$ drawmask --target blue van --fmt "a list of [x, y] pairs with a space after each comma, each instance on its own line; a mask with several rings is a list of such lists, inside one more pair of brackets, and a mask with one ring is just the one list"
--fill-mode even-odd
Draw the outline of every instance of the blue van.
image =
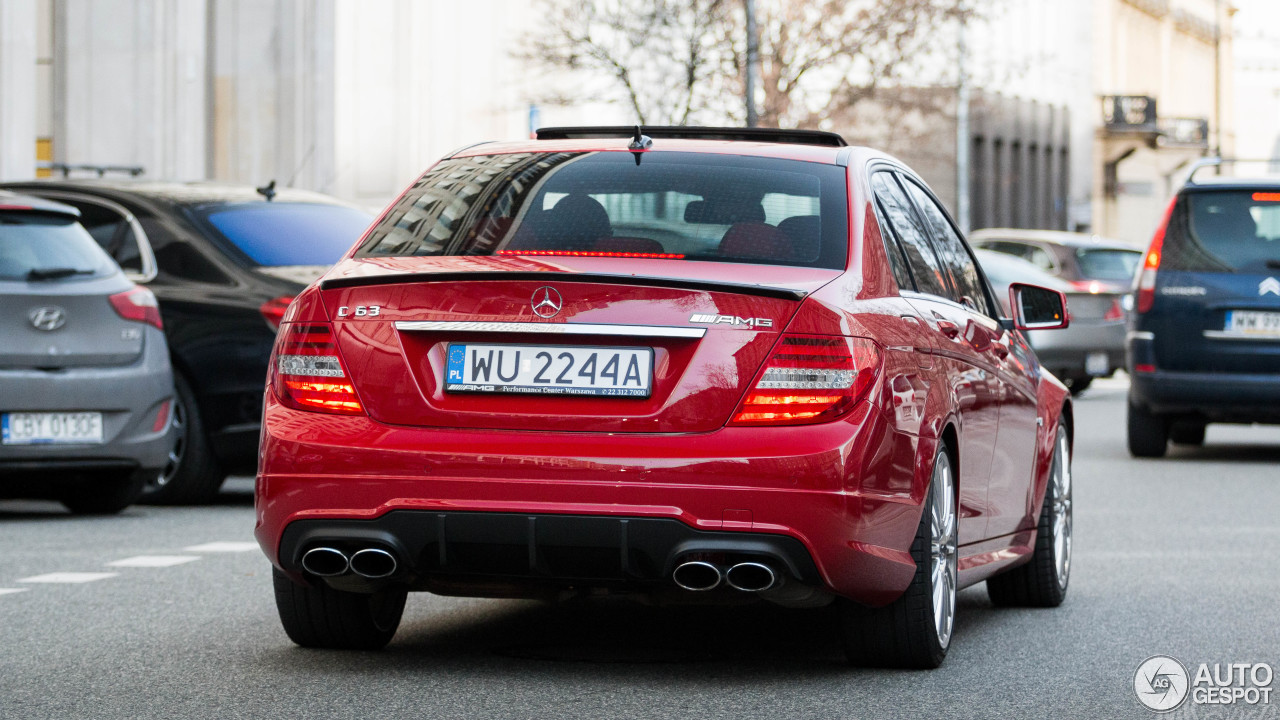
[[1135, 278], [1135, 302], [1127, 335], [1127, 363], [1132, 379], [1128, 405], [1128, 447], [1135, 457], [1160, 457], [1166, 453], [1168, 443], [1203, 445], [1207, 423], [1280, 423], [1280, 176], [1267, 179], [1213, 177], [1197, 182], [1194, 173], [1172, 201]]

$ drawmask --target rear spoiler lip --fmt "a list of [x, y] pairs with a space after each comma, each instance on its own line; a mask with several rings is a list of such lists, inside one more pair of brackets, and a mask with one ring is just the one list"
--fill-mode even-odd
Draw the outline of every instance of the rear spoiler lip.
[[641, 276], [595, 273], [563, 273], [540, 271], [468, 271], [463, 272], [407, 273], [331, 278], [322, 280], [319, 287], [323, 290], [406, 283], [470, 281], [537, 281], [551, 283], [615, 283], [625, 285], [653, 287], [666, 287], [717, 292], [727, 292], [797, 301], [805, 299], [810, 292], [782, 287], [655, 276]]

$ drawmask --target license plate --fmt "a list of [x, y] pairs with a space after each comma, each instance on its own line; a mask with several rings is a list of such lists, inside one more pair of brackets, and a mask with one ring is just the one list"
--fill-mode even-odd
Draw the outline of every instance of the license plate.
[[1106, 352], [1095, 352], [1086, 354], [1085, 366], [1086, 373], [1092, 376], [1100, 376], [1107, 375], [1110, 370], [1108, 356]]
[[6, 413], [0, 416], [0, 442], [6, 445], [60, 444], [101, 444], [103, 439], [102, 415], [98, 412], [38, 412], [34, 413]]
[[1280, 338], [1280, 313], [1253, 311], [1228, 311], [1226, 315], [1224, 331], [1229, 334], [1248, 337]]
[[651, 394], [653, 352], [652, 348], [616, 347], [580, 347], [479, 344], [449, 344], [445, 388], [449, 392], [499, 393], [590, 396], [647, 397]]

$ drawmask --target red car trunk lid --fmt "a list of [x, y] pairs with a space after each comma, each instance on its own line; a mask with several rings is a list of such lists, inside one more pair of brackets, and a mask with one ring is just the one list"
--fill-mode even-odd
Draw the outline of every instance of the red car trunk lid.
[[[620, 267], [649, 273], [620, 274], [618, 261], [592, 258], [558, 259], [554, 265], [524, 258], [437, 257], [346, 261], [322, 285], [326, 312], [333, 321], [335, 338], [362, 403], [372, 418], [391, 425], [596, 432], [706, 432], [723, 426], [759, 371], [776, 339], [806, 295], [840, 274], [833, 270], [699, 262], [629, 261]], [[444, 386], [450, 345], [473, 344], [528, 347], [652, 349], [651, 390], [647, 397], [548, 395], [450, 391]], [[752, 274], [770, 276], [768, 286], [743, 283]], [[534, 309], [547, 293], [550, 287], [554, 303]]]

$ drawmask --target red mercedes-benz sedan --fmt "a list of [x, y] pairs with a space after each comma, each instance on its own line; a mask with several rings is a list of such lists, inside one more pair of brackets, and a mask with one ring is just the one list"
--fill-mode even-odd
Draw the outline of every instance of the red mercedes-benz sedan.
[[953, 634], [956, 589], [986, 580], [992, 600], [1000, 605], [1058, 605], [1067, 590], [1071, 543], [1071, 403], [1065, 387], [1040, 367], [1022, 331], [1066, 325], [1065, 299], [1055, 291], [1015, 284], [1008, 320], [966, 243], [925, 183], [894, 159], [821, 132], [694, 128], [554, 128], [528, 141], [471, 146], [439, 161], [397, 199], [344, 259], [294, 301], [284, 316], [269, 373], [256, 494], [257, 538], [273, 564], [277, 605], [287, 635], [304, 647], [377, 648], [393, 638], [409, 591], [480, 597], [558, 597], [577, 592], [640, 593], [666, 601], [758, 599], [798, 608], [836, 604], [847, 654], [859, 664], [934, 668], [943, 660]]

